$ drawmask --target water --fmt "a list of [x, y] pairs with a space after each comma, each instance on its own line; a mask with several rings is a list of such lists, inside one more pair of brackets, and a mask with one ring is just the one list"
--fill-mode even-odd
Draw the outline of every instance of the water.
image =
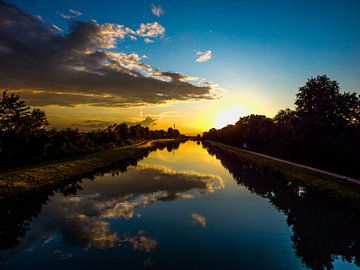
[[17, 199], [0, 201], [0, 269], [297, 269], [356, 269], [359, 264], [360, 253], [359, 212], [324, 195], [297, 185], [288, 180], [264, 175], [244, 163], [214, 149], [190, 142], [154, 151], [138, 162], [134, 161], [103, 170], [76, 183], [68, 185], [56, 191]]

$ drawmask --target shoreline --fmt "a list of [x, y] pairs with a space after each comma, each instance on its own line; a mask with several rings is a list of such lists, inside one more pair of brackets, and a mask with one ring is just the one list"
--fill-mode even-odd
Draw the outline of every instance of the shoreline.
[[159, 144], [175, 141], [174, 139], [160, 139], [147, 141], [128, 146], [110, 149], [54, 161], [45, 162], [37, 165], [21, 167], [5, 171], [0, 173], [0, 198], [26, 193], [39, 192], [51, 189], [70, 182], [75, 179], [116, 163], [125, 161], [129, 159], [140, 158], [146, 155]]
[[319, 171], [315, 171], [286, 162], [279, 159], [273, 159], [265, 155], [255, 153], [236, 147], [208, 140], [202, 142], [212, 148], [227, 154], [233, 158], [241, 160], [251, 164], [262, 172], [268, 174], [270, 174], [276, 177], [282, 177], [294, 182], [300, 183], [301, 184], [308, 188], [327, 193], [333, 197], [340, 199], [351, 200], [357, 205], [360, 206], [360, 185], [329, 175], [324, 174]]

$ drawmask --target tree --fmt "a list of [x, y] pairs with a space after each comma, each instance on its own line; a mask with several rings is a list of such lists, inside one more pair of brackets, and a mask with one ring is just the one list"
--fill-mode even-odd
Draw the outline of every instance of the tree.
[[354, 93], [340, 93], [339, 85], [337, 81], [330, 80], [325, 74], [308, 80], [305, 85], [299, 88], [299, 91], [296, 96], [297, 97], [295, 103], [297, 112], [303, 128], [311, 130], [322, 130], [326, 132], [337, 129], [343, 128], [345, 126], [359, 123], [360, 115], [360, 101], [358, 96]]
[[[50, 130], [46, 129], [48, 124], [45, 112], [39, 109], [32, 109], [23, 102], [17, 94], [9, 94], [5, 90], [0, 99], [0, 168], [19, 166], [30, 163], [55, 158], [65, 157], [78, 154], [127, 145], [149, 139], [166, 138], [168, 133], [164, 130], [152, 130], [139, 124], [129, 127], [126, 123], [116, 124], [111, 124], [107, 128], [103, 129], [94, 130], [90, 132], [82, 132], [77, 129], [68, 128], [63, 130], [52, 129]], [[172, 137], [181, 137], [180, 131], [171, 129]]]
[[275, 116], [273, 120], [277, 125], [286, 127], [291, 128], [293, 128], [296, 121], [297, 117], [296, 111], [289, 109], [291, 108], [287, 108], [279, 111]]
[[346, 92], [341, 95], [340, 95], [339, 99], [338, 104], [340, 108], [339, 112], [339, 116], [347, 125], [352, 126], [360, 126], [360, 96], [355, 93], [352, 93]]
[[252, 115], [241, 117], [235, 125], [229, 125], [219, 130], [211, 129], [203, 134], [203, 138], [241, 147], [246, 144], [249, 149], [269, 153], [273, 155], [299, 161], [332, 170], [336, 169], [340, 172], [345, 172], [359, 177], [358, 163], [360, 150], [360, 95], [348, 92], [341, 92], [337, 81], [329, 79], [325, 74], [308, 80], [305, 85], [300, 87], [296, 97], [295, 110], [287, 109], [282, 110], [272, 119], [259, 115]]
[[129, 139], [130, 137], [130, 131], [128, 125], [125, 123], [121, 123], [123, 124], [120, 124], [115, 127], [115, 131], [117, 131], [122, 139], [125, 141]]
[[7, 134], [30, 134], [37, 131], [45, 128], [48, 124], [46, 117], [45, 112], [38, 109], [34, 109], [31, 111], [30, 107], [26, 105], [24, 101], [21, 101], [19, 95], [12, 94], [8, 94], [7, 91], [4, 91], [0, 103], [0, 132]]
[[167, 137], [168, 137], [172, 138], [174, 135], [174, 129], [170, 127], [169, 127], [167, 131]]
[[16, 165], [21, 160], [26, 160], [28, 156], [37, 157], [43, 156], [45, 146], [48, 142], [48, 138], [46, 128], [48, 124], [45, 113], [38, 109], [32, 109], [23, 102], [17, 94], [9, 94], [5, 90], [0, 101], [0, 142], [1, 152], [0, 160], [1, 166], [6, 166], [6, 164], [11, 164]]
[[181, 135], [179, 130], [178, 129], [174, 129], [173, 132], [173, 138], [179, 138], [180, 136]]
[[48, 123], [45, 112], [39, 109], [35, 108], [34, 108], [30, 114], [24, 119], [24, 123], [22, 128], [24, 131], [33, 132], [45, 129], [48, 124]]

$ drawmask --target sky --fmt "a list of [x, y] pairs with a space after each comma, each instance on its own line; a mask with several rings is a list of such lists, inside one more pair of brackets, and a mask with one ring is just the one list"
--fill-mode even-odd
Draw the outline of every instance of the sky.
[[234, 122], [241, 116], [253, 113], [274, 116], [278, 110], [288, 107], [292, 108], [298, 88], [304, 84], [309, 77], [325, 74], [339, 82], [342, 90], [360, 93], [360, 30], [358, 16], [360, 9], [360, 1], [252, 0], [223, 1], [203, 0], [192, 1], [158, 0], [139, 0], [135, 1], [117, 0], [64, 0], [60, 1], [38, 0], [0, 0], [0, 88], [18, 92], [29, 104], [45, 110], [51, 125], [60, 128], [71, 126], [83, 129], [99, 128], [113, 122], [145, 123], [153, 128], [166, 128], [174, 124], [184, 133], [192, 135], [214, 127], [218, 128]]

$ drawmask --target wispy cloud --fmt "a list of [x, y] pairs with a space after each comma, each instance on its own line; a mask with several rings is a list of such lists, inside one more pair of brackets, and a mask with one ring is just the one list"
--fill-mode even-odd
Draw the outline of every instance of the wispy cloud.
[[69, 9], [69, 12], [76, 16], [81, 16], [82, 14], [83, 13], [79, 11], [74, 9]]
[[55, 26], [54, 24], [50, 26], [56, 31], [59, 32], [63, 32], [63, 29], [62, 29], [56, 25]]
[[164, 10], [161, 6], [157, 6], [153, 4], [151, 4], [151, 10], [153, 15], [159, 17], [163, 15], [164, 14]]
[[67, 20], [75, 18], [75, 17], [71, 15], [67, 15], [63, 13], [58, 12], [58, 15], [64, 19], [68, 19]]
[[71, 14], [66, 14], [59, 12], [58, 11], [58, 15], [65, 19], [70, 20], [82, 15], [82, 12], [79, 11], [74, 9], [70, 9], [67, 11]]
[[212, 57], [212, 51], [210, 50], [206, 50], [208, 51], [197, 51], [196, 54], [198, 56], [195, 61], [200, 63], [205, 62], [211, 59]]
[[144, 40], [145, 43], [154, 43], [154, 41], [152, 39], [146, 38]]

